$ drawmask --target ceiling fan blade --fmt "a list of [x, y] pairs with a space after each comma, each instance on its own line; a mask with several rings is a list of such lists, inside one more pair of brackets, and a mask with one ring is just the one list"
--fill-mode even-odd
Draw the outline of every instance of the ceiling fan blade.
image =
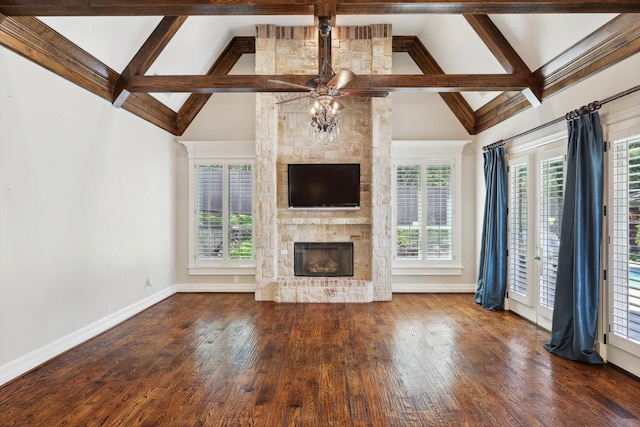
[[310, 91], [314, 89], [294, 83], [281, 80], [271, 79], [267, 80], [271, 83], [273, 83], [280, 84], [303, 89]]
[[352, 89], [348, 89], [340, 93], [342, 94], [340, 95], [351, 96], [374, 97], [387, 97], [390, 92], [382, 90]]
[[303, 96], [292, 97], [294, 98], [285, 99], [281, 101], [276, 102], [275, 104], [282, 104], [298, 100], [303, 99], [309, 99], [309, 95], [301, 95]]
[[348, 84], [352, 79], [357, 76], [351, 71], [346, 69], [342, 69], [327, 83], [327, 87], [339, 90]]

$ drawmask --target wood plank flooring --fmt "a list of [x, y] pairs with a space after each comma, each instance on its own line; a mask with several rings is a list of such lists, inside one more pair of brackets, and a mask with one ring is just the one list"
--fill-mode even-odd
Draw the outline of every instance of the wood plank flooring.
[[68, 352], [0, 389], [0, 426], [452, 426], [640, 426], [640, 380], [612, 366], [591, 366], [565, 360], [547, 352], [542, 346], [549, 338], [549, 333], [508, 312], [485, 312], [466, 294], [395, 294], [392, 302], [364, 304], [282, 304], [253, 301], [253, 294], [177, 294], [96, 338]]

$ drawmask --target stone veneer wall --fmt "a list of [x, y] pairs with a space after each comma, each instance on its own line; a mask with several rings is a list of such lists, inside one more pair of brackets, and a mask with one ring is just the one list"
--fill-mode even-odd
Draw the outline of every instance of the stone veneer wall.
[[[319, 143], [312, 135], [309, 114], [309, 101], [305, 99], [275, 105], [276, 101], [295, 97], [301, 94], [257, 94], [256, 106], [256, 225], [255, 229], [256, 271], [256, 299], [289, 302], [363, 302], [391, 299], [391, 229], [390, 184], [391, 159], [390, 99], [342, 98], [347, 108], [342, 112], [341, 133], [333, 142]], [[361, 163], [361, 208], [356, 211], [303, 211], [287, 209], [287, 163]], [[256, 35], [256, 74], [316, 74], [318, 67], [318, 36], [316, 27], [278, 27], [271, 25], [258, 25]], [[391, 73], [391, 26], [382, 24], [362, 27], [337, 27], [332, 30], [332, 64], [335, 70], [347, 68], [358, 74]], [[351, 278], [301, 278], [293, 276], [293, 241], [342, 242], [354, 242], [355, 275]]]

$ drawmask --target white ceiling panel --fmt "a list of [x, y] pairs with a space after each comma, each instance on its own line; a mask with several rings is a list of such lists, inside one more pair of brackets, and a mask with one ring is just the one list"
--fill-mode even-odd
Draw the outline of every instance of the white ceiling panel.
[[39, 17], [41, 21], [119, 73], [121, 73], [160, 21], [162, 17], [103, 17]]
[[153, 75], [197, 75], [206, 74], [215, 61], [233, 38], [237, 36], [255, 36], [255, 25], [260, 24], [271, 24], [284, 26], [305, 25], [313, 26], [313, 16], [190, 16], [182, 26], [146, 74]]
[[460, 15], [428, 15], [425, 20], [423, 28], [418, 34], [419, 38], [444, 72], [450, 74], [500, 74], [505, 72], [497, 60], [464, 18]]
[[490, 15], [491, 19], [527, 65], [533, 72], [618, 15], [616, 14], [525, 14], [521, 15]]

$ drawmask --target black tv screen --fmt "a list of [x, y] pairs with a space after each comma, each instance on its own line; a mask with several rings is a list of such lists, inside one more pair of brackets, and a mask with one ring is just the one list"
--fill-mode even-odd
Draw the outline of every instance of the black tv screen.
[[360, 164], [288, 164], [288, 203], [290, 208], [358, 208], [360, 204]]

